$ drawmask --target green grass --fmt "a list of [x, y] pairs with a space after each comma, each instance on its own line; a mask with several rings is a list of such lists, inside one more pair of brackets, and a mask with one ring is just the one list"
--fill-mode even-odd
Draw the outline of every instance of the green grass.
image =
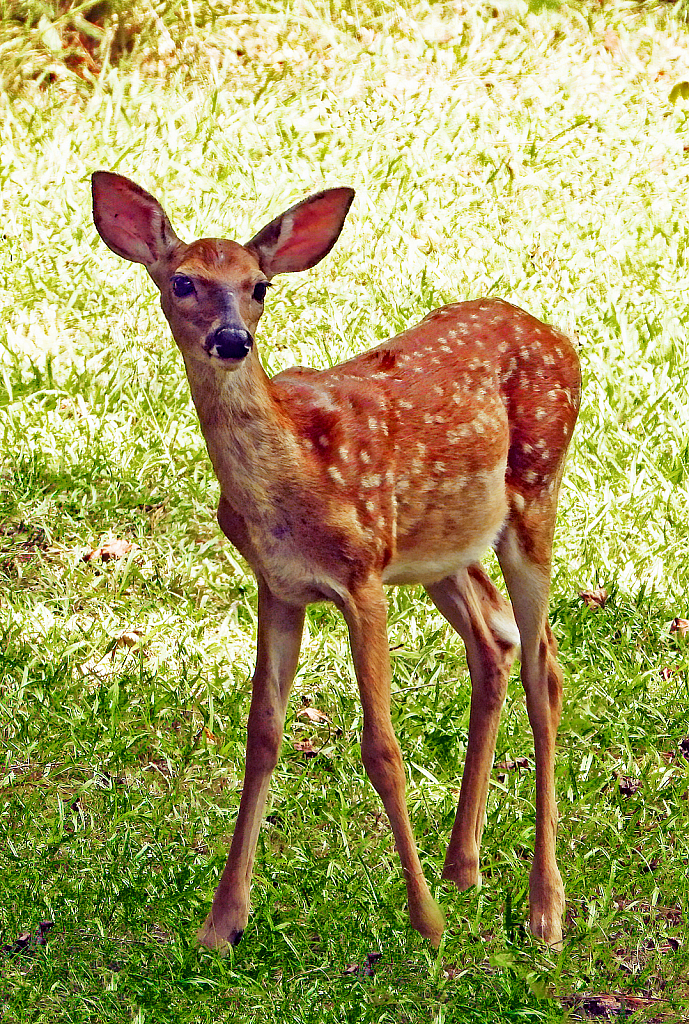
[[[159, 9], [161, 23], [181, 49], [160, 54], [158, 22], [121, 62], [101, 54], [91, 73], [44, 74], [29, 35], [38, 21], [2, 20], [7, 89], [0, 96], [0, 621], [0, 943], [53, 919], [47, 944], [24, 956], [0, 953], [0, 1020], [5, 1024], [49, 1022], [376, 1022], [553, 1021], [594, 1012], [584, 996], [635, 997], [633, 1020], [687, 1020], [688, 766], [678, 746], [689, 733], [689, 640], [668, 630], [674, 616], [687, 617], [689, 427], [686, 276], [687, 105], [667, 98], [686, 70], [687, 30], [664, 10], [592, 4], [532, 14], [520, 3], [332, 6], [315, 2], [212, 10], [194, 23], [191, 7]], [[252, 917], [241, 944], [224, 959], [193, 945], [224, 860], [238, 803], [256, 619], [254, 578], [220, 535], [213, 516], [218, 496], [180, 362], [145, 274], [108, 253], [91, 226], [88, 174], [101, 167], [133, 176], [162, 200], [182, 237], [219, 233], [244, 240], [269, 217], [311, 191], [341, 182], [357, 187], [357, 198], [338, 246], [318, 268], [276, 284], [261, 326], [261, 351], [271, 372], [298, 362], [324, 366], [381, 341], [444, 301], [499, 293], [579, 338], [586, 392], [561, 498], [551, 612], [567, 680], [557, 768], [561, 818], [558, 848], [568, 899], [566, 943], [559, 955], [536, 944], [526, 932], [528, 870], [534, 830], [533, 771], [494, 771], [483, 850], [483, 890], [458, 895], [439, 881], [461, 776], [468, 727], [468, 678], [462, 646], [419, 590], [389, 591], [396, 724], [408, 771], [408, 798], [427, 876], [447, 911], [449, 929], [437, 957], [408, 926], [404, 889], [389, 828], [359, 761], [360, 713], [343, 623], [329, 606], [312, 607], [255, 870]], [[496, 761], [534, 756], [521, 690], [515, 674], [502, 719]], [[112, 536], [136, 544], [120, 562], [84, 562], [82, 551]], [[601, 582], [612, 596], [597, 614], [582, 605], [578, 591]], [[381, 951], [373, 976], [344, 970]], [[298, 712], [310, 704], [329, 717], [316, 726]], [[616, 777], [641, 779], [641, 789], [624, 796]], [[321, 752], [307, 759], [293, 743], [311, 738]]]

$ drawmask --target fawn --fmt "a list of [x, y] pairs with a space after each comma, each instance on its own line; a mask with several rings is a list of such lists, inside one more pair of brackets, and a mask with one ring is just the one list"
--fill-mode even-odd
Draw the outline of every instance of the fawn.
[[[403, 870], [412, 926], [437, 947], [445, 921], [424, 877], [406, 807], [404, 769], [390, 714], [391, 671], [387, 638], [385, 584], [420, 583], [465, 643], [472, 688], [468, 746], [457, 812], [442, 875], [462, 889], [480, 884], [479, 851], [498, 724], [511, 664], [518, 653], [536, 750], [536, 839], [530, 879], [530, 928], [551, 946], [561, 943], [564, 890], [555, 855], [557, 811], [554, 782], [555, 741], [561, 712], [562, 674], [547, 616], [553, 536], [564, 459], [578, 413], [581, 385], [578, 355], [565, 335], [501, 299], [479, 299], [441, 307], [395, 338], [328, 370], [297, 367], [268, 378], [261, 364], [254, 339], [270, 280], [279, 273], [309, 269], [327, 255], [339, 236], [355, 192], [345, 186], [319, 192], [277, 216], [244, 245], [218, 238], [181, 242], [157, 200], [126, 177], [99, 170], [92, 177], [94, 224], [112, 252], [145, 266], [161, 294], [161, 304], [185, 363], [194, 404], [221, 491], [218, 513], [220, 527], [254, 570], [258, 586], [257, 658], [248, 723], [245, 777], [230, 853], [198, 941], [214, 949], [239, 942], [248, 919], [250, 878], [271, 774], [278, 760], [288, 695], [297, 665], [306, 604], [332, 600], [345, 617], [364, 715], [361, 746], [363, 764], [388, 813]], [[505, 600], [478, 563], [490, 545], [495, 548], [512, 604]]]

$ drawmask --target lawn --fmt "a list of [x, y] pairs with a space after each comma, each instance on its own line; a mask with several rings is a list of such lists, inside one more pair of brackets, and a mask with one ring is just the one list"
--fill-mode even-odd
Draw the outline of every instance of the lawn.
[[[672, 4], [362, 1], [194, 5], [108, 3], [55, 10], [9, 1], [0, 10], [0, 802], [0, 1015], [1, 1024], [167, 1022], [442, 1024], [599, 1018], [671, 1022], [689, 1019], [689, 632], [688, 508], [689, 428], [686, 264], [689, 101], [676, 86], [689, 79], [689, 30]], [[534, 834], [533, 746], [518, 675], [514, 671], [500, 728], [482, 851], [483, 888], [459, 894], [440, 880], [465, 754], [470, 703], [464, 647], [419, 588], [389, 590], [395, 726], [407, 767], [409, 804], [427, 878], [447, 915], [449, 927], [437, 954], [408, 926], [404, 886], [387, 820], [360, 764], [361, 715], [343, 620], [330, 605], [312, 606], [256, 862], [250, 922], [240, 945], [223, 958], [193, 943], [223, 865], [239, 800], [256, 626], [255, 580], [214, 522], [218, 494], [179, 357], [145, 273], [108, 252], [91, 223], [89, 176], [98, 167], [129, 175], [159, 197], [181, 236], [222, 235], [243, 241], [272, 216], [314, 190], [345, 183], [358, 192], [340, 240], [329, 256], [309, 273], [278, 279], [268, 298], [258, 342], [270, 373], [295, 363], [328, 366], [401, 330], [444, 302], [498, 294], [572, 334], [581, 352], [585, 393], [561, 496], [550, 611], [565, 673], [565, 705], [558, 746], [559, 856], [568, 899], [564, 949], [548, 950], [528, 935], [528, 873]], [[590, 608], [579, 593], [601, 587], [608, 592], [603, 607]]]

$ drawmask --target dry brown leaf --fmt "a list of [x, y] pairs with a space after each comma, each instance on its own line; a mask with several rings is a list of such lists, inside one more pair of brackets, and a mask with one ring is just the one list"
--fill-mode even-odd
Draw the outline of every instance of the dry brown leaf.
[[139, 645], [141, 638], [141, 630], [130, 630], [124, 632], [117, 638], [116, 642], [117, 646], [135, 647]]
[[99, 558], [105, 561], [122, 558], [131, 551], [134, 546], [132, 542], [127, 541], [123, 539], [113, 539], [105, 542], [97, 548], [93, 549], [87, 549], [81, 558], [85, 561], [92, 561]]
[[519, 757], [514, 760], [500, 762], [495, 764], [495, 769], [500, 773], [504, 773], [513, 771], [528, 770], [532, 770], [533, 766], [526, 757]]
[[314, 723], [329, 723], [329, 718], [323, 713], [312, 707], [303, 707], [298, 712], [298, 717], [303, 717]]
[[601, 586], [592, 590], [580, 592], [580, 596], [586, 605], [593, 610], [597, 610], [603, 607], [607, 601], [609, 595], [606, 589]]
[[616, 996], [605, 994], [595, 996], [573, 997], [567, 997], [562, 1000], [563, 1004], [584, 1012], [587, 1017], [597, 1017], [607, 1019], [618, 1019], [620, 1013], [624, 1008], [622, 1003]]
[[618, 776], [618, 783], [619, 791], [622, 796], [629, 797], [638, 791], [642, 786], [642, 780], [637, 778], [622, 776]]
[[689, 620], [681, 617], [675, 617], [670, 626], [670, 633], [678, 633], [682, 636], [686, 635], [689, 630]]
[[206, 727], [204, 726], [202, 731], [205, 737], [211, 742], [216, 744], [220, 742], [220, 739], [214, 734]]
[[320, 748], [315, 746], [313, 740], [309, 739], [307, 739], [300, 741], [293, 741], [293, 748], [297, 751], [303, 753], [305, 757], [314, 757], [318, 753]]

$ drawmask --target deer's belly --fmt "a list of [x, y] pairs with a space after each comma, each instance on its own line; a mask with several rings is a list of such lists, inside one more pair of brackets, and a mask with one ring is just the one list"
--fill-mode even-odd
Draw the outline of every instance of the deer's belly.
[[493, 521], [488, 528], [473, 536], [471, 542], [456, 547], [446, 546], [433, 548], [420, 546], [410, 550], [399, 550], [383, 571], [383, 582], [387, 584], [416, 584], [429, 585], [457, 572], [482, 559], [486, 551], [496, 540], [503, 526], [504, 515], [497, 522]]
[[383, 582], [394, 584], [416, 583], [427, 584], [433, 583], [480, 560], [497, 538], [504, 524], [508, 509], [504, 481], [505, 467], [502, 461], [491, 470], [477, 474], [453, 493], [442, 484], [437, 489], [429, 490], [414, 504], [398, 504], [396, 540], [393, 556], [383, 571]]

